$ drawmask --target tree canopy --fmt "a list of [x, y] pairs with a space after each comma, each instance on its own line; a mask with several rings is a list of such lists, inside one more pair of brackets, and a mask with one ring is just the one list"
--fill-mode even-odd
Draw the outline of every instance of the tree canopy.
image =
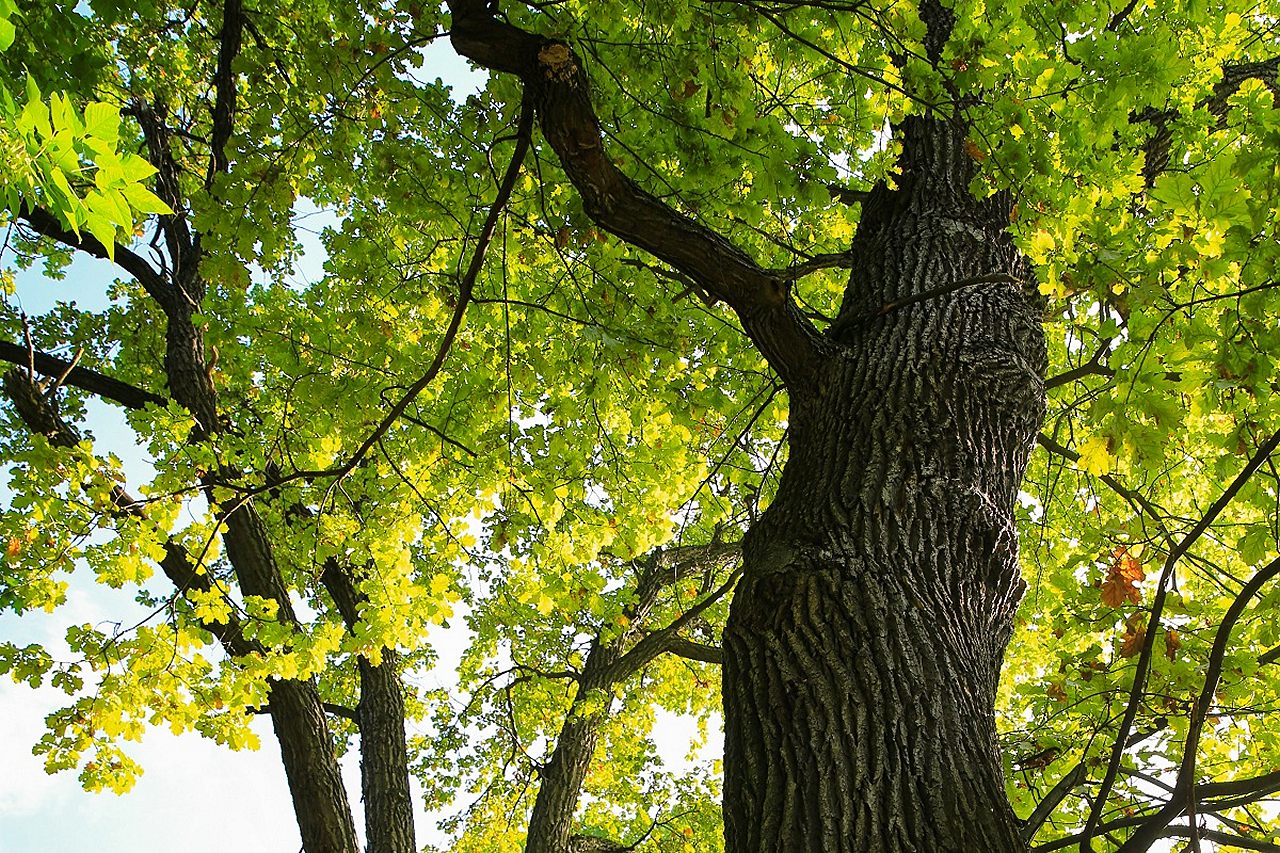
[[[1279, 850], [1280, 713], [1280, 406], [1279, 402], [1280, 5], [1267, 1], [985, 3], [981, 0], [480, 2], [91, 0], [81, 4], [0, 0], [0, 192], [4, 213], [0, 357], [6, 360], [0, 441], [13, 501], [0, 518], [0, 609], [56, 613], [93, 583], [130, 591], [139, 605], [115, 626], [67, 624], [65, 650], [0, 641], [0, 674], [66, 691], [35, 751], [92, 790], [127, 792], [139, 772], [129, 746], [158, 725], [237, 748], [258, 748], [254, 716], [270, 713], [308, 852], [415, 850], [410, 776], [458, 850], [724, 850], [720, 761], [664, 767], [655, 744], [664, 714], [688, 715], [711, 744], [719, 743], [724, 626], [742, 570], [743, 539], [773, 502], [795, 441], [793, 395], [858, 333], [998, 291], [1030, 305], [1046, 342], [1048, 368], [1001, 350], [1048, 393], [1034, 450], [1015, 500], [1024, 589], [994, 699], [1005, 792], [1030, 849], [1144, 850], [1165, 836], [1195, 848]], [[883, 211], [919, 183], [920, 163], [951, 158], [967, 204], [1002, 216], [1010, 267], [888, 291], [871, 256]], [[65, 301], [38, 317], [25, 315], [12, 269], [39, 266], [55, 281], [76, 253], [102, 259], [103, 311]], [[96, 442], [84, 417], [91, 397], [126, 410], [133, 444]], [[450, 89], [432, 61], [453, 50], [481, 70], [474, 93]], [[950, 239], [974, 227], [945, 203], [921, 212], [921, 228]], [[322, 221], [323, 273], [303, 276], [303, 235]], [[434, 645], [446, 631], [467, 638], [457, 667], [441, 672]], [[345, 794], [334, 754], [359, 751], [362, 790]], [[904, 362], [943, 358], [924, 332], [902, 343]], [[155, 471], [147, 482], [126, 482], [120, 458], [142, 455]], [[933, 125], [957, 129], [955, 150], [911, 133]], [[357, 831], [348, 803], [359, 795], [368, 821]]]

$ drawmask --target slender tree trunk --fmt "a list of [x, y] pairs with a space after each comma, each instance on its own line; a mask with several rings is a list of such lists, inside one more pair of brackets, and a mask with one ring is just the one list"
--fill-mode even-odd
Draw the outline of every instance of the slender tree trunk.
[[1044, 345], [1037, 307], [1018, 282], [1030, 275], [1006, 234], [1011, 207], [1004, 197], [977, 203], [967, 189], [974, 166], [965, 151], [963, 131], [938, 119], [911, 118], [903, 125], [904, 150], [898, 190], [879, 187], [867, 201], [854, 250], [864, 265], [854, 272], [834, 335], [841, 346], [811, 389], [792, 393], [789, 456], [779, 493], [744, 543], [745, 573], [734, 599], [725, 641], [726, 835], [729, 853], [765, 851], [1023, 851], [1004, 790], [993, 712], [1001, 661], [1022, 590], [1012, 509], [1033, 439], [1043, 416]]
[[607, 714], [599, 709], [588, 711], [584, 703], [588, 690], [580, 688], [550, 759], [543, 770], [527, 834], [526, 853], [567, 853], [571, 850], [576, 808], [597, 744], [600, 730], [607, 719]]
[[360, 685], [359, 719], [362, 789], [365, 811], [367, 853], [417, 853], [405, 731], [404, 697], [398, 670], [399, 656], [390, 649], [384, 650], [382, 661], [375, 666], [363, 657], [359, 659]]
[[[361, 784], [365, 815], [366, 853], [413, 853], [417, 850], [406, 741], [404, 695], [399, 673], [399, 655], [392, 649], [383, 649], [380, 662], [376, 665], [364, 657], [358, 657], [360, 691], [357, 718], [360, 734]], [[321, 580], [333, 599], [348, 629], [353, 630], [358, 622], [363, 595], [354, 584], [350, 568], [331, 558], [326, 564]]]

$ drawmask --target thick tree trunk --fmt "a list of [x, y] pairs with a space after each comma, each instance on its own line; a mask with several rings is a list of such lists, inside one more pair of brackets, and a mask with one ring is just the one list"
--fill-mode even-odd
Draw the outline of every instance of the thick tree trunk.
[[914, 118], [904, 124], [903, 174], [896, 191], [880, 186], [867, 201], [854, 251], [864, 265], [854, 272], [834, 335], [841, 346], [810, 389], [792, 390], [790, 452], [779, 493], [744, 543], [744, 576], [734, 599], [725, 641], [726, 835], [729, 853], [765, 851], [1023, 851], [1004, 789], [992, 711], [1001, 662], [1021, 592], [1012, 506], [1043, 411], [1044, 348], [1037, 307], [1016, 282], [1029, 274], [1007, 236], [1008, 200], [974, 201], [967, 189], [972, 170], [961, 131], [939, 120]]

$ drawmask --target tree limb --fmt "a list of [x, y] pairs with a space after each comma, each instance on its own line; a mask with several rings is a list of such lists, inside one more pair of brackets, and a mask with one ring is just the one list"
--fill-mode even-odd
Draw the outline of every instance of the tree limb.
[[1246, 583], [1228, 609], [1215, 635], [1201, 692], [1193, 709], [1176, 783], [1170, 799], [1158, 812], [1147, 819], [1120, 849], [1120, 853], [1134, 853], [1147, 850], [1168, 824], [1196, 802], [1195, 774], [1199, 740], [1217, 688], [1232, 628], [1243, 614], [1245, 608], [1266, 583], [1280, 575], [1280, 557], [1260, 570]]
[[[43, 435], [53, 446], [74, 447], [80, 440], [79, 432], [56, 412], [52, 402], [37, 383], [23, 370], [16, 368], [5, 374], [3, 385], [4, 394], [14, 405], [19, 417], [31, 432]], [[165, 552], [158, 565], [180, 594], [196, 591], [207, 593], [215, 588], [207, 571], [199, 570], [183, 546], [171, 539], [164, 544]], [[258, 643], [246, 639], [241, 625], [235, 614], [228, 614], [224, 622], [198, 621], [199, 626], [219, 640], [230, 655], [241, 656], [264, 649]], [[144, 515], [144, 504], [134, 498], [122, 486], [114, 485], [111, 490], [112, 503], [118, 515], [140, 517]]]
[[667, 639], [664, 651], [686, 659], [717, 665], [723, 664], [723, 651], [722, 647], [700, 643], [678, 636], [673, 635]]
[[225, 150], [233, 129], [237, 90], [232, 65], [240, 50], [245, 19], [242, 7], [242, 0], [224, 0], [222, 22], [219, 38], [219, 49], [214, 81], [216, 95], [213, 111], [210, 162], [205, 182], [206, 189], [211, 189], [216, 174], [228, 172], [229, 161]]
[[[54, 215], [45, 209], [24, 204], [18, 213], [18, 218], [35, 233], [52, 239], [68, 247], [105, 260], [112, 260], [105, 245], [87, 232], [78, 235], [65, 227]], [[173, 300], [173, 292], [151, 265], [141, 257], [127, 248], [118, 244], [113, 247], [115, 265], [138, 281], [150, 296], [163, 306]]]
[[642, 638], [629, 650], [617, 660], [609, 665], [606, 674], [608, 681], [615, 682], [625, 679], [663, 652], [668, 651], [671, 639], [677, 636], [679, 631], [713, 604], [723, 598], [736, 584], [742, 572], [739, 566], [723, 584], [665, 627]]
[[[1147, 628], [1147, 637], [1151, 637], [1158, 631], [1170, 580], [1177, 562], [1211, 525], [1253, 475], [1267, 460], [1280, 444], [1280, 430], [1270, 436], [1255, 452], [1244, 467], [1197, 523], [1169, 552], [1156, 587]], [[1106, 773], [1092, 805], [1081, 842], [1082, 853], [1089, 853], [1092, 849], [1091, 840], [1116, 779], [1128, 736], [1138, 712], [1152, 658], [1154, 644], [1145, 644], [1138, 660], [1127, 706], [1113, 746]]]
[[24, 346], [0, 339], [0, 359], [19, 365], [33, 364], [36, 370], [45, 376], [61, 377], [61, 384], [79, 388], [129, 409], [140, 409], [149, 404], [164, 406], [168, 399], [124, 382], [40, 351], [32, 351]]
[[589, 85], [579, 57], [564, 42], [550, 40], [495, 19], [488, 0], [451, 0], [448, 5], [454, 17], [450, 36], [457, 52], [489, 69], [517, 74], [535, 99], [544, 136], [558, 156], [569, 179], [581, 194], [586, 212], [601, 227], [630, 244], [651, 253], [695, 280], [708, 294], [727, 303], [740, 318], [745, 332], [792, 390], [807, 383], [820, 355], [821, 339], [791, 298], [787, 282], [756, 265], [743, 251], [707, 227], [665, 205], [622, 173], [606, 153], [598, 119], [589, 98]]

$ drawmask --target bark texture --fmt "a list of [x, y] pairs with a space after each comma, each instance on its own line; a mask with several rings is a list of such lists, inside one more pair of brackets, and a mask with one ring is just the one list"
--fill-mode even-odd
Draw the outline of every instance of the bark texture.
[[[366, 853], [416, 853], [416, 846], [406, 740], [404, 696], [399, 674], [399, 657], [394, 650], [384, 649], [377, 665], [363, 657], [358, 658], [360, 697], [356, 715], [360, 736], [362, 798], [365, 806]], [[325, 564], [322, 581], [336, 605], [348, 630], [353, 630], [360, 618], [359, 608], [366, 599], [353, 582], [351, 569], [332, 559]]]
[[[1029, 270], [1006, 234], [1012, 208], [1008, 197], [976, 202], [967, 189], [975, 171], [962, 121], [913, 116], [897, 130], [903, 142], [899, 187], [870, 192], [851, 253], [857, 262], [838, 321], [821, 337], [796, 308], [783, 279], [763, 269], [722, 237], [670, 209], [625, 177], [607, 155], [581, 63], [569, 47], [497, 21], [484, 0], [451, 0], [453, 44], [461, 53], [490, 69], [516, 74], [534, 95], [543, 132], [596, 224], [667, 262], [736, 312], [744, 331], [786, 383], [791, 396], [790, 453], [778, 496], [744, 542], [744, 575], [735, 597], [724, 647], [726, 841], [730, 853], [777, 851], [1022, 851], [1005, 793], [994, 729], [994, 698], [1002, 657], [1022, 590], [1012, 508], [1044, 407], [1045, 346]], [[920, 6], [928, 58], [937, 65], [952, 25], [951, 12], [934, 0]]]
[[1043, 413], [1044, 346], [1037, 307], [1017, 283], [1029, 274], [1005, 232], [1010, 216], [1006, 198], [977, 203], [967, 190], [973, 167], [964, 150], [963, 128], [938, 119], [911, 118], [903, 125], [903, 176], [896, 191], [880, 186], [869, 197], [853, 250], [862, 265], [853, 273], [836, 330], [839, 347], [810, 388], [792, 388], [790, 453], [778, 495], [744, 543], [744, 571], [725, 636], [726, 830], [729, 851], [1000, 851], [1024, 849], [1005, 795], [992, 711], [1001, 662], [1021, 593], [1012, 505]]
[[683, 616], [656, 631], [647, 630], [661, 590], [680, 580], [700, 579], [705, 582], [739, 562], [740, 545], [715, 542], [707, 546], [659, 550], [650, 554], [637, 583], [635, 603], [626, 611], [629, 627], [619, 635], [596, 634], [577, 680], [577, 688], [571, 707], [548, 762], [541, 768], [539, 789], [530, 817], [525, 853], [605, 853], [629, 849], [616, 841], [574, 833], [577, 805], [604, 725], [608, 722], [612, 691], [619, 684], [662, 653], [675, 653], [694, 644], [676, 633], [707, 606], [727, 595], [733, 580], [716, 589]]

